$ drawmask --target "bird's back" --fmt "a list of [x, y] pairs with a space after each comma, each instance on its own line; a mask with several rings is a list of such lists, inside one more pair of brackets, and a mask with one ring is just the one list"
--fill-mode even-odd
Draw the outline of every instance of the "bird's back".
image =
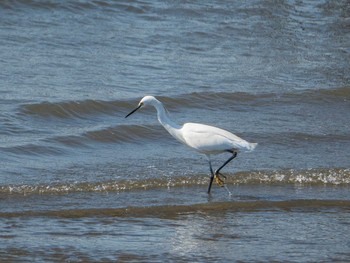
[[233, 134], [225, 130], [215, 127], [203, 124], [193, 123], [185, 123], [181, 129], [184, 143], [202, 153], [207, 154], [215, 154], [223, 152], [229, 150], [234, 150], [243, 149], [250, 150], [254, 149], [256, 144], [252, 144]]

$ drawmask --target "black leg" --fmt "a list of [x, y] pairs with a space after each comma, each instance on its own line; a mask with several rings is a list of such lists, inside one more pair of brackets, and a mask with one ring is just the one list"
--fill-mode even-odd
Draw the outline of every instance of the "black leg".
[[237, 152], [235, 151], [228, 151], [233, 154], [222, 166], [215, 171], [215, 175], [219, 174], [221, 173], [219, 173], [222, 168], [224, 167], [237, 156]]
[[215, 176], [216, 175], [220, 174], [220, 170], [224, 167], [237, 156], [237, 153], [238, 152], [229, 150], [228, 152], [232, 153], [232, 156], [219, 168], [214, 172], [212, 168], [211, 161], [209, 157], [208, 158], [211, 175], [208, 190], [208, 194], [210, 194], [210, 192], [213, 180]]
[[211, 175], [208, 189], [208, 194], [210, 194], [210, 192], [212, 184], [214, 178], [214, 174], [211, 163], [210, 159], [209, 158], [209, 163]]

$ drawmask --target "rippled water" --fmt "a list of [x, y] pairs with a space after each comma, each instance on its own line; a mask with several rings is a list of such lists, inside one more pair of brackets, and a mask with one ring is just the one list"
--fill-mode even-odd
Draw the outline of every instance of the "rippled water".
[[[0, 159], [0, 261], [146, 262], [181, 261], [185, 262], [272, 261], [308, 262], [313, 261], [349, 261], [350, 139], [350, 6], [348, 1], [191, 1], [77, 1], [21, 0], [0, 2]], [[206, 194], [209, 172], [206, 159], [175, 141], [158, 123], [154, 109], [146, 108], [128, 118], [124, 118], [144, 95], [153, 95], [163, 102], [175, 122], [199, 122], [217, 126], [231, 131], [248, 141], [260, 143], [254, 152], [241, 154], [222, 171], [227, 177], [227, 186], [233, 194], [229, 197], [225, 189], [214, 186], [212, 196]], [[221, 155], [214, 158], [215, 167], [221, 165], [228, 157]]]

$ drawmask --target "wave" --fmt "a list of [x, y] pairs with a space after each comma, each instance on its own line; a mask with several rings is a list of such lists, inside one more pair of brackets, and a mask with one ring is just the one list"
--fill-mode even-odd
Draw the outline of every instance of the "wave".
[[31, 143], [29, 144], [19, 145], [11, 147], [1, 147], [0, 150], [3, 151], [19, 155], [27, 155], [31, 156], [35, 155], [39, 156], [43, 155], [48, 156], [46, 155], [51, 155], [55, 156], [56, 155], [60, 155], [64, 153], [64, 150], [54, 146], [44, 145], [39, 145]]
[[26, 115], [35, 115], [43, 117], [71, 118], [78, 117], [82, 117], [86, 115], [95, 114], [102, 114], [100, 113], [110, 114], [117, 111], [121, 108], [125, 108], [130, 105], [121, 101], [114, 102], [94, 100], [85, 100], [83, 101], [52, 102], [46, 102], [38, 103], [23, 105], [20, 110], [21, 114]]
[[[126, 101], [124, 100], [107, 101], [95, 100], [72, 101], [56, 102], [45, 102], [22, 105], [20, 109], [20, 114], [25, 115], [33, 115], [43, 117], [72, 118], [83, 118], [88, 115], [121, 113], [122, 115], [126, 115], [131, 109], [135, 108], [141, 98]], [[166, 107], [170, 109], [185, 108], [200, 108], [209, 109], [218, 108], [219, 105], [226, 104], [249, 102], [273, 96], [272, 94], [267, 94], [257, 95], [246, 93], [216, 93], [206, 92], [198, 93], [183, 94], [174, 97], [158, 96], [156, 97], [164, 103]]]
[[87, 1], [77, 1], [65, 0], [61, 1], [41, 0], [18, 0], [14, 1], [0, 1], [0, 7], [3, 8], [10, 9], [27, 8], [49, 10], [64, 10], [73, 12], [86, 11], [92, 10], [119, 11], [127, 13], [144, 14], [148, 8], [148, 7], [145, 3], [134, 0], [129, 0], [125, 2], [105, 0], [93, 1], [85, 0]]
[[73, 209], [69, 210], [24, 211], [14, 212], [0, 212], [0, 218], [33, 217], [44, 217], [79, 218], [100, 216], [117, 217], [163, 217], [167, 218], [192, 213], [243, 212], [258, 212], [262, 210], [267, 211], [289, 211], [292, 209], [302, 209], [308, 211], [317, 211], [329, 208], [348, 211], [350, 210], [350, 200], [325, 200], [309, 199], [307, 200], [301, 199], [299, 200], [275, 201], [251, 201], [229, 202], [212, 202], [187, 205], [168, 205], [158, 206], [136, 207], [112, 208]]
[[[183, 94], [172, 97], [160, 96], [156, 97], [163, 102], [167, 108], [171, 109], [188, 108], [194, 108], [207, 109], [211, 110], [221, 108], [226, 109], [231, 105], [235, 106], [235, 110], [240, 110], [240, 105], [242, 110], [247, 110], [246, 106], [255, 107], [270, 105], [275, 105], [279, 103], [288, 104], [305, 103], [341, 102], [350, 100], [350, 87], [343, 87], [335, 89], [308, 90], [300, 92], [290, 92], [280, 94], [276, 93], [256, 93], [236, 92], [232, 93], [224, 92], [196, 92], [187, 94]], [[90, 115], [103, 114], [120, 114], [124, 116], [132, 109], [136, 106], [141, 97], [136, 99], [107, 101], [97, 100], [70, 101], [58, 102], [45, 102], [22, 105], [19, 112], [24, 115], [33, 115], [43, 117], [72, 118], [83, 118]]]
[[162, 129], [159, 129], [159, 127], [149, 125], [145, 126], [135, 125], [123, 125], [119, 126], [95, 131], [90, 131], [84, 134], [83, 137], [96, 142], [113, 142], [117, 143], [118, 142], [122, 143], [131, 142], [136, 142], [140, 141], [139, 139], [145, 140], [146, 139], [158, 139], [165, 136], [166, 132]]
[[260, 133], [256, 133], [250, 136], [261, 142], [264, 141], [268, 142], [269, 144], [282, 145], [292, 145], [297, 146], [295, 145], [305, 146], [306, 144], [325, 143], [346, 143], [350, 141], [350, 134], [328, 134], [330, 133], [324, 134], [314, 134], [302, 132], [295, 132], [291, 131], [291, 132], [268, 133], [268, 132], [262, 134]]
[[[116, 144], [133, 143], [133, 144], [144, 143], [148, 141], [156, 141], [158, 144], [164, 142], [169, 143], [169, 134], [157, 123], [153, 125], [121, 125], [83, 132], [83, 133], [74, 135], [70, 134], [45, 138], [31, 143], [18, 144], [0, 147], [0, 151], [21, 155], [60, 155], [65, 154], [67, 150], [77, 148], [88, 147], [95, 143], [112, 143]], [[280, 145], [299, 145], [303, 147], [307, 144], [326, 143], [347, 143], [350, 139], [350, 135], [346, 134], [314, 134], [290, 132], [283, 132], [279, 133], [259, 133], [249, 134], [249, 137], [255, 138], [256, 141], [262, 142], [267, 141], [271, 144]], [[175, 139], [170, 141], [175, 143]]]
[[[114, 192], [148, 190], [158, 188], [187, 187], [204, 185], [205, 187], [208, 183], [208, 179], [207, 175], [194, 175], [186, 177], [179, 177], [153, 178], [141, 180], [133, 180], [96, 182], [90, 183], [82, 182], [39, 185], [14, 185], [0, 186], [0, 195], [14, 195], [18, 194], [23, 195], [39, 194], [43, 195], [89, 192]], [[243, 172], [227, 175], [226, 183], [229, 185], [247, 185], [264, 184], [268, 185], [281, 184], [316, 185], [330, 185], [334, 186], [339, 185], [350, 185], [350, 169], [340, 168], [334, 168], [332, 169], [319, 169], [299, 170], [263, 171]]]
[[21, 155], [59, 155], [64, 154], [66, 149], [62, 147], [76, 148], [87, 147], [92, 143], [135, 143], [144, 142], [148, 140], [155, 140], [160, 141], [169, 138], [169, 136], [164, 129], [160, 129], [159, 126], [153, 125], [119, 125], [114, 127], [108, 127], [103, 129], [88, 131], [78, 135], [55, 136], [39, 140], [34, 143], [26, 143], [22, 144], [14, 143], [17, 145], [4, 147], [5, 146], [0, 147], [0, 151]]
[[[330, 97], [339, 97], [344, 99], [345, 100], [349, 100], [350, 98], [350, 87], [339, 87], [341, 88], [332, 89], [328, 89], [320, 90], [320, 92], [321, 96]], [[318, 92], [315, 93], [318, 94]]]
[[[156, 140], [160, 142], [167, 140], [169, 136], [164, 129], [160, 128], [157, 122], [152, 125], [128, 125], [123, 121], [126, 114], [130, 112], [138, 103], [140, 98], [135, 99], [105, 101], [101, 100], [92, 100], [34, 103], [21, 105], [19, 109], [19, 118], [40, 118], [40, 122], [48, 120], [63, 119], [76, 121], [77, 118], [84, 121], [89, 120], [99, 123], [109, 117], [120, 121], [120, 125], [92, 129], [87, 127], [83, 130], [79, 129], [72, 131], [44, 135], [45, 137], [35, 142], [21, 145], [3, 145], [0, 150], [17, 154], [43, 154], [58, 155], [64, 153], [66, 147], [85, 147], [92, 143], [138, 143], [145, 140]], [[171, 112], [182, 111], [197, 108], [201, 110], [222, 110], [226, 112], [232, 106], [232, 111], [255, 111], [261, 107], [276, 107], [276, 111], [281, 104], [294, 106], [302, 104], [318, 103], [322, 107], [329, 102], [333, 108], [335, 103], [350, 100], [350, 87], [343, 87], [338, 89], [328, 90], [309, 90], [300, 92], [276, 94], [272, 93], [266, 93], [256, 94], [240, 92], [229, 93], [225, 92], [199, 92], [179, 95], [173, 97], [157, 96]], [[299, 145], [304, 146], [308, 143], [322, 143], [349, 142], [350, 135], [346, 133], [326, 134], [309, 131], [304, 132], [282, 131], [269, 133], [264, 131], [261, 133], [245, 134], [259, 142], [267, 141], [271, 144]], [[148, 107], [143, 110], [141, 114], [154, 114], [154, 109]], [[36, 129], [31, 133], [37, 133]]]
[[160, 142], [160, 141], [169, 139], [169, 134], [157, 124], [153, 125], [121, 125], [88, 131], [74, 135], [71, 134], [48, 137], [28, 143], [24, 142], [23, 143], [15, 141], [6, 146], [1, 146], [0, 151], [18, 154], [31, 155], [58, 155], [63, 154], [66, 150], [61, 146], [76, 148], [83, 147], [87, 147], [92, 143], [114, 143], [118, 144], [127, 143], [138, 143], [150, 140]]

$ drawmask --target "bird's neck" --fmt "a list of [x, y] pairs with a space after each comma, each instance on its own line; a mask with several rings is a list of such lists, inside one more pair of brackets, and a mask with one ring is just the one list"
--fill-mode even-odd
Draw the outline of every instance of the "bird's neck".
[[159, 121], [166, 130], [175, 138], [181, 141], [183, 141], [182, 137], [180, 132], [181, 126], [174, 122], [170, 119], [166, 110], [164, 106], [160, 102], [154, 105], [157, 111], [157, 116]]
[[174, 122], [170, 119], [166, 110], [164, 106], [159, 102], [160, 103], [155, 104], [155, 108], [157, 109], [157, 116], [160, 123], [170, 132], [169, 129], [179, 129], [182, 127], [178, 125], [178, 124]]

